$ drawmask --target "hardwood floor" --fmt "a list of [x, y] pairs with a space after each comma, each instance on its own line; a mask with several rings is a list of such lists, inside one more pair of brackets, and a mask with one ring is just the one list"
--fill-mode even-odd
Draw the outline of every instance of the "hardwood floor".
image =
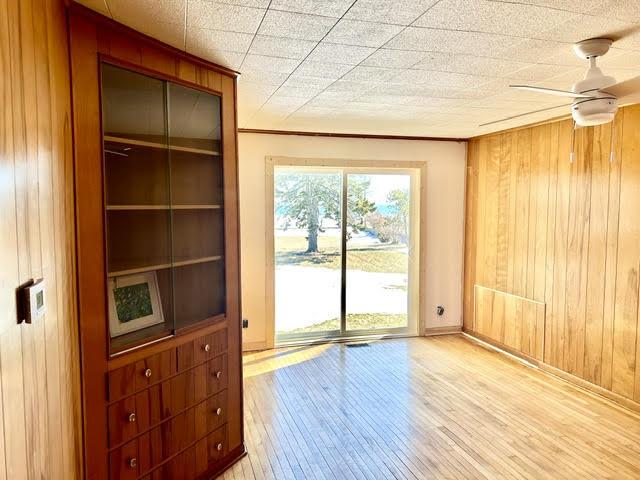
[[339, 344], [289, 348], [248, 354], [244, 358], [246, 433], [248, 455], [223, 475], [225, 479], [312, 479], [409, 478], [511, 479], [640, 478], [640, 416], [476, 344], [459, 335], [381, 341], [357, 348]]

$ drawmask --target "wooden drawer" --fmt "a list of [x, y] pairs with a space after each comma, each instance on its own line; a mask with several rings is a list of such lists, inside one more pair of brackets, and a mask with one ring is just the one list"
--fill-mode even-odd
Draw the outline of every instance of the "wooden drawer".
[[225, 425], [210, 434], [205, 438], [197, 442], [195, 448], [195, 456], [196, 466], [195, 468], [196, 478], [203, 476], [215, 467], [218, 462], [228, 453], [228, 443], [226, 429]]
[[227, 358], [225, 354], [212, 359], [208, 362], [178, 375], [170, 379], [150, 387], [113, 404], [108, 407], [108, 421], [109, 447], [113, 447], [157, 425], [163, 421], [191, 407], [197, 403], [226, 388], [227, 380]]
[[196, 438], [201, 438], [210, 432], [218, 428], [226, 423], [228, 415], [227, 406], [227, 390], [223, 391], [198, 404], [195, 409], [195, 428]]
[[211, 432], [225, 423], [226, 419], [226, 390], [214, 396], [164, 422], [137, 438], [113, 450], [110, 455], [110, 466], [113, 480], [136, 478], [138, 474], [143, 474], [157, 466], [173, 455], [190, 446], [197, 440], [207, 436]]
[[121, 447], [112, 451], [109, 455], [109, 476], [110, 480], [133, 480], [137, 479], [140, 472], [148, 469], [148, 462], [142, 453], [145, 449], [144, 446], [148, 443], [147, 439], [143, 436], [127, 443]]
[[193, 480], [196, 478], [195, 467], [195, 458], [196, 452], [195, 447], [191, 447], [160, 467], [153, 471], [150, 475], [146, 476], [143, 480]]
[[179, 346], [177, 350], [178, 371], [183, 371], [206, 361], [207, 360], [227, 351], [227, 330], [223, 329]]
[[151, 356], [131, 364], [109, 372], [108, 377], [108, 400], [113, 401], [121, 398], [143, 389], [168, 377], [176, 373], [176, 350], [172, 348], [166, 351]]
[[226, 388], [228, 375], [227, 366], [227, 355], [223, 354], [210, 360], [208, 363], [197, 366], [193, 369], [194, 373], [195, 398], [196, 402], [200, 402], [211, 395], [220, 391]]

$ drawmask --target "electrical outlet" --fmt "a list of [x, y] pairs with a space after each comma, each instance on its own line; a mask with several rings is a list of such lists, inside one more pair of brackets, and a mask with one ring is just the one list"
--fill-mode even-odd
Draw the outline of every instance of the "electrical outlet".
[[248, 319], [243, 319], [242, 322], [242, 328], [248, 328], [249, 324], [249, 323]]

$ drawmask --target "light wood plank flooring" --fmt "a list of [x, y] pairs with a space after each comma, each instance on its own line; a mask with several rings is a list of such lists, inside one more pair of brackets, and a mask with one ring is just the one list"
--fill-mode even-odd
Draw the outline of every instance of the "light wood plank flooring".
[[249, 455], [223, 475], [225, 479], [394, 479], [542, 479], [640, 479], [640, 416], [471, 342], [459, 334], [449, 336], [380, 341], [360, 348], [337, 344], [290, 348], [247, 354], [244, 358], [246, 432]]

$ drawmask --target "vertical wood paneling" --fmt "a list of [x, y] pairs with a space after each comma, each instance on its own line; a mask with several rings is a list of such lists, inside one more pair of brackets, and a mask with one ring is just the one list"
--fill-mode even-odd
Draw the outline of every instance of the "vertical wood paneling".
[[[613, 124], [575, 130], [574, 163], [569, 162], [573, 134], [573, 121], [566, 120], [479, 137], [469, 141], [470, 162], [477, 168], [469, 177], [473, 190], [468, 187], [466, 228], [472, 230], [471, 239], [465, 243], [465, 260], [475, 268], [465, 268], [465, 316], [476, 314], [474, 318], [464, 318], [465, 328], [613, 392], [626, 399], [640, 401], [640, 333], [638, 304], [640, 297], [640, 224], [637, 220], [640, 202], [640, 106], [630, 106], [620, 110]], [[545, 306], [544, 310], [532, 308], [536, 301]], [[521, 298], [530, 302], [510, 302], [508, 298]]]
[[576, 131], [575, 150], [575, 157], [571, 167], [571, 178], [569, 198], [569, 223], [567, 249], [565, 326], [565, 339], [564, 370], [582, 377], [584, 365], [584, 351], [586, 295], [586, 263], [589, 255], [587, 236], [589, 225], [589, 211], [590, 203], [589, 186], [591, 179], [592, 150], [593, 128], [583, 128]]
[[607, 214], [608, 210], [611, 131], [610, 124], [594, 128], [592, 148], [590, 207], [589, 219], [588, 256], [586, 298], [584, 369], [584, 378], [595, 384], [601, 384], [602, 347], [603, 335], [604, 302], [606, 266]]
[[622, 129], [624, 114], [625, 109], [617, 115], [612, 127], [614, 157], [610, 161], [607, 229], [606, 260], [606, 274], [604, 294], [603, 324], [601, 386], [607, 389], [611, 389], [612, 383], [613, 339], [615, 306], [617, 271], [618, 235], [620, 204], [620, 180], [622, 148]]
[[640, 225], [637, 214], [640, 210], [640, 195], [638, 191], [640, 183], [640, 164], [638, 160], [640, 153], [640, 107], [636, 106], [625, 109], [622, 139], [621, 177], [616, 291], [613, 345], [613, 364], [612, 391], [632, 399], [634, 392], [638, 312], [638, 279], [640, 264]]
[[[73, 263], [73, 188], [71, 183], [73, 164], [71, 154], [69, 80], [66, 23], [63, 2], [58, 0], [22, 0], [18, 2], [2, 0], [0, 6], [0, 89], [2, 95], [0, 121], [0, 214], [3, 230], [0, 246], [2, 295], [0, 301], [2, 316], [0, 324], [0, 408], [2, 415], [2, 434], [0, 438], [0, 479], [78, 479], [81, 473], [79, 449], [79, 385]], [[45, 277], [47, 313], [30, 325], [16, 323], [15, 289], [21, 284], [40, 277]]]

